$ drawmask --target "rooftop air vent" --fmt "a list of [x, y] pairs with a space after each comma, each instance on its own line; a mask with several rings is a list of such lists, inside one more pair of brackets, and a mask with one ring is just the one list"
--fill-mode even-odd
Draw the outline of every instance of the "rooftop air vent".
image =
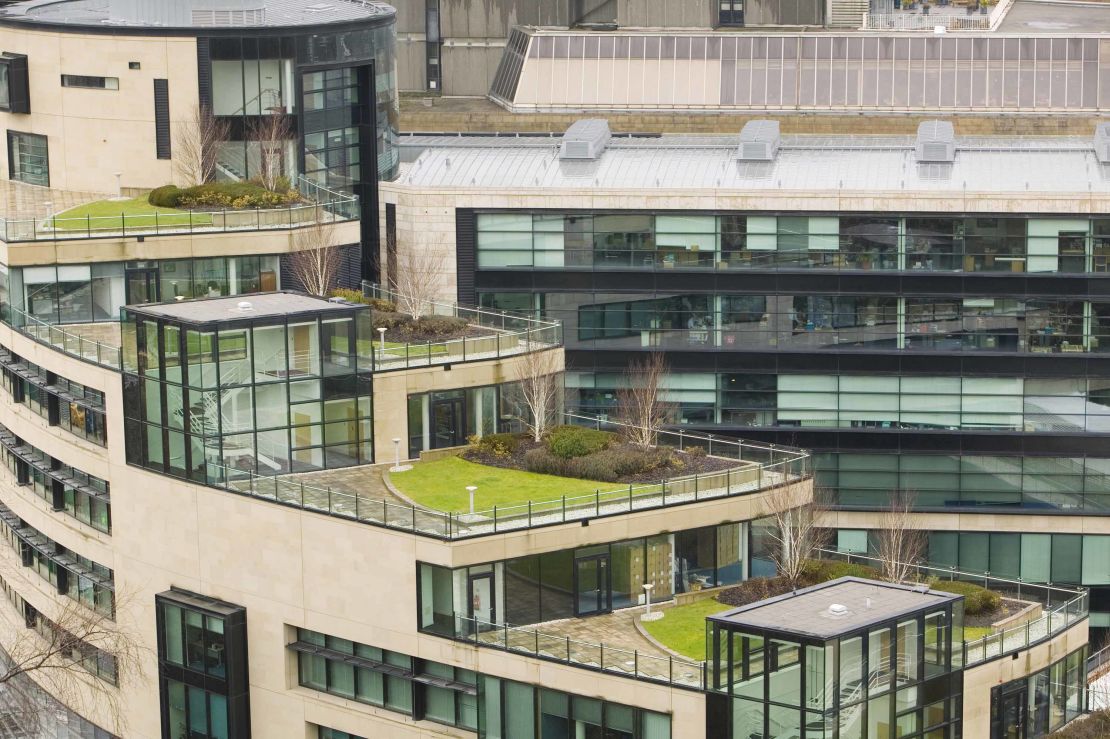
[[781, 139], [779, 122], [775, 120], [752, 120], [745, 124], [740, 134], [737, 158], [742, 161], [773, 161], [777, 154]]
[[850, 611], [847, 606], [837, 603], [833, 603], [828, 606], [826, 614], [828, 617], [835, 618], [844, 618], [850, 615]]
[[1096, 125], [1094, 140], [1094, 146], [1096, 157], [1101, 164], [1110, 164], [1110, 122], [1102, 122]]
[[560, 159], [573, 160], [595, 160], [599, 158], [607, 146], [611, 138], [611, 133], [607, 119], [585, 119], [574, 122], [564, 133], [559, 154]]
[[947, 121], [926, 121], [919, 124], [916, 140], [916, 158], [918, 162], [931, 162], [950, 163], [954, 161], [955, 155], [955, 139], [953, 125]]
[[238, 311], [243, 312], [248, 312], [253, 311], [253, 304], [249, 301], [240, 301], [237, 305]]

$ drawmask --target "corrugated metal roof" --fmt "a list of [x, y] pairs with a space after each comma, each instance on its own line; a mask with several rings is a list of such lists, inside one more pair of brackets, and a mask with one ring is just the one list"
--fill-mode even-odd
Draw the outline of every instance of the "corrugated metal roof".
[[972, 137], [958, 138], [955, 162], [948, 164], [916, 162], [913, 136], [783, 136], [777, 156], [772, 162], [735, 161], [736, 137], [704, 136], [614, 137], [600, 160], [576, 162], [558, 159], [559, 138], [542, 136], [422, 136], [401, 137], [404, 164], [398, 183], [424, 187], [516, 189], [538, 188], [547, 189], [594, 187], [609, 189], [707, 189], [907, 191], [944, 190], [984, 192], [1110, 192], [1110, 165], [1101, 165], [1094, 154], [1092, 137]]

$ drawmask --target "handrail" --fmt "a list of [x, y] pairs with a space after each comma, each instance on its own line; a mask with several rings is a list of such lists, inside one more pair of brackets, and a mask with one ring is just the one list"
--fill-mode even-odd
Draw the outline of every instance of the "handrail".
[[[1086, 588], [1072, 588], [1049, 584], [1028, 583], [1023, 580], [993, 576], [988, 573], [972, 573], [951, 568], [920, 563], [907, 565], [913, 571], [916, 581], [923, 582], [930, 578], [968, 581], [1005, 592], [1010, 591], [1019, 599], [1041, 596], [1039, 600], [1047, 611], [1043, 616], [1012, 628], [993, 633], [972, 641], [963, 641], [963, 662], [966, 667], [1002, 657], [1027, 648], [1050, 638], [1088, 617], [1089, 603]], [[820, 549], [821, 557], [881, 566], [883, 561], [878, 557], [836, 550]]]
[[496, 624], [476, 618], [456, 616], [455, 637], [485, 647], [491, 647], [640, 680], [700, 691], [706, 688], [706, 663], [669, 655], [664, 657], [632, 649], [573, 639], [569, 636], [544, 633], [535, 628]]
[[[715, 456], [737, 459], [742, 465], [714, 472], [667, 478], [652, 484], [632, 484], [611, 490], [507, 506], [468, 513], [453, 513], [352, 494], [306, 483], [301, 475], [261, 475], [211, 462], [206, 465], [207, 484], [221, 489], [370, 524], [449, 541], [454, 541], [543, 526], [592, 520], [596, 518], [745, 495], [808, 478], [811, 474], [809, 453], [800, 450], [713, 439]], [[674, 440], [688, 444], [688, 439], [701, 437], [663, 430], [659, 432], [662, 445]], [[564, 421], [584, 420], [616, 426], [611, 422], [573, 414], [564, 414]], [[733, 458], [722, 453], [729, 450], [736, 452]]]
[[218, 233], [297, 229], [316, 223], [333, 223], [360, 220], [361, 212], [357, 196], [330, 190], [301, 176], [297, 182], [299, 192], [311, 202], [276, 208], [242, 209], [226, 209], [214, 211], [187, 211], [183, 213], [151, 213], [127, 215], [71, 217], [50, 216], [44, 219], [29, 218], [25, 219], [0, 218], [0, 240], [8, 243], [31, 242], [41, 240], [72, 240], [116, 236], [165, 235], [200, 233]]
[[121, 347], [84, 337], [66, 330], [63, 324], [53, 324], [45, 322], [11, 305], [4, 305], [2, 316], [3, 323], [22, 334], [40, 343], [71, 356], [118, 371], [122, 367]]
[[[411, 302], [419, 303], [419, 313], [429, 316], [448, 316], [465, 319], [469, 325], [490, 330], [488, 334], [470, 337], [422, 342], [386, 342], [375, 338], [371, 353], [373, 371], [389, 371], [471, 361], [490, 360], [548, 350], [562, 346], [562, 322], [474, 308], [425, 298], [415, 299]], [[403, 296], [386, 288], [364, 281], [362, 285], [363, 295], [368, 298], [384, 299], [395, 303], [405, 301]], [[371, 305], [371, 320], [376, 309]]]

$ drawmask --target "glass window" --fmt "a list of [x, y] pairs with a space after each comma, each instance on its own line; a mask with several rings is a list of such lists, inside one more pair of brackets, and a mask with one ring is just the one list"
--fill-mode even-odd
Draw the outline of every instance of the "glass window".
[[8, 131], [8, 158], [10, 179], [45, 187], [50, 186], [47, 137], [34, 134]]

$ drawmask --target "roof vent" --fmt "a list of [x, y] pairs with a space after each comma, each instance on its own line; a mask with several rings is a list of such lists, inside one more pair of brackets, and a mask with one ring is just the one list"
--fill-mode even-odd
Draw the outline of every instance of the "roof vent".
[[849, 615], [849, 609], [845, 605], [837, 603], [829, 604], [828, 611], [829, 615], [835, 617], [844, 617]]
[[1095, 155], [1099, 162], [1103, 164], [1110, 164], [1110, 122], [1102, 122], [1096, 125], [1094, 140]]
[[253, 311], [253, 304], [249, 301], [240, 301], [237, 305], [237, 309], [241, 312], [246, 312]]
[[775, 120], [752, 120], [745, 124], [740, 134], [737, 158], [742, 161], [773, 161], [777, 153], [781, 139], [779, 122]]
[[585, 119], [574, 122], [566, 131], [563, 136], [559, 155], [559, 159], [576, 160], [595, 160], [599, 158], [607, 146], [611, 138], [611, 133], [607, 119]]
[[933, 162], [950, 163], [954, 161], [955, 155], [955, 141], [954, 130], [950, 121], [926, 121], [919, 124], [916, 140], [916, 158], [918, 162]]

